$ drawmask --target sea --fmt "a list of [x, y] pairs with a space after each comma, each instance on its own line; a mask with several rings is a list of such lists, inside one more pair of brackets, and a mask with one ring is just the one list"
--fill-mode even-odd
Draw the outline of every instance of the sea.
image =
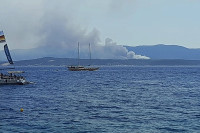
[[16, 70], [22, 70], [26, 72], [22, 75], [29, 81], [34, 82], [33, 84], [23, 85], [8, 85], [0, 86], [0, 133], [88, 133], [175, 133], [179, 132], [192, 133], [200, 132], [200, 66], [158, 66], [100, 66], [100, 69], [96, 71], [68, 71], [66, 67], [57, 67], [51, 66], [39, 67], [16, 67]]

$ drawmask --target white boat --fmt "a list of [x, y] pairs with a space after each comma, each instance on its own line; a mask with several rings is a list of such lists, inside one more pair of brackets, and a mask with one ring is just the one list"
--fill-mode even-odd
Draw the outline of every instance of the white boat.
[[[79, 59], [80, 61], [79, 52], [79, 42], [78, 45], [78, 65], [76, 66], [72, 65], [74, 66], [68, 66], [68, 70], [71, 71], [94, 71], [99, 69], [99, 67], [92, 67], [86, 66], [88, 67], [84, 66], [80, 66], [80, 64]], [[91, 61], [91, 56], [90, 43], [89, 45], [90, 59]]]
[[27, 82], [25, 78], [23, 76], [19, 75], [19, 74], [25, 73], [22, 71], [8, 71], [8, 75], [5, 75], [1, 73], [0, 76], [0, 85], [21, 85], [28, 84], [31, 82]]
[[[6, 74], [0, 73], [0, 85], [21, 85], [28, 84], [31, 82], [27, 82], [25, 78], [22, 76], [20, 75], [25, 72], [21, 71], [8, 71], [8, 74]], [[4, 45], [4, 50], [9, 63], [12, 65], [14, 64], [11, 57], [7, 44]], [[0, 31], [0, 43], [2, 43], [6, 42], [5, 37], [3, 31]]]

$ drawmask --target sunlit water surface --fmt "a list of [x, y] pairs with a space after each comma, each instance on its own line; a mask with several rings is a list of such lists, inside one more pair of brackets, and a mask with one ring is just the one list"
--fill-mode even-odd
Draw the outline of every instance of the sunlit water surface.
[[[130, 132], [200, 132], [200, 67], [138, 67], [118, 66], [116, 67], [102, 67], [97, 71], [93, 71], [73, 72], [69, 71], [64, 67], [20, 67], [16, 68], [27, 72], [23, 75], [29, 80], [36, 83], [22, 86], [0, 86], [0, 132], [52, 132], [56, 133], [63, 132], [116, 132], [114, 133]], [[21, 107], [24, 111], [20, 112]]]

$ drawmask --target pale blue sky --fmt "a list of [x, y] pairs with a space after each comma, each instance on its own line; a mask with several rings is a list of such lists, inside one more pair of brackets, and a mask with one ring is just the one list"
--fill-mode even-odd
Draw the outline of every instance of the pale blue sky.
[[[111, 38], [119, 44], [136, 45], [153, 45], [162, 43], [165, 44], [175, 44], [180, 45], [191, 48], [200, 48], [200, 19], [199, 15], [200, 11], [200, 1], [190, 0], [135, 0], [134, 2], [130, 2], [130, 5], [126, 4], [121, 7], [116, 8], [112, 10], [112, 9], [105, 11], [96, 11], [103, 13], [97, 17], [92, 18], [91, 22], [93, 26], [100, 30], [103, 38], [107, 37]], [[92, 9], [89, 10], [92, 12]]]
[[[63, 20], [67, 19], [67, 25], [77, 27], [76, 32], [81, 29], [88, 33], [90, 33], [94, 28], [99, 32], [100, 44], [104, 45], [104, 41], [106, 38], [110, 38], [119, 45], [129, 45], [131, 46], [146, 45], [167, 44], [178, 45], [190, 48], [200, 48], [200, 19], [199, 15], [200, 11], [200, 0], [55, 0], [57, 1], [49, 0], [5, 0], [0, 0], [1, 4], [0, 7], [1, 11], [0, 16], [0, 29], [4, 30], [8, 42], [12, 49], [21, 48], [31, 48], [40, 46], [44, 35], [39, 33], [43, 27], [44, 22], [48, 23], [48, 16], [56, 17], [61, 16]], [[58, 22], [62, 20], [58, 20]]]

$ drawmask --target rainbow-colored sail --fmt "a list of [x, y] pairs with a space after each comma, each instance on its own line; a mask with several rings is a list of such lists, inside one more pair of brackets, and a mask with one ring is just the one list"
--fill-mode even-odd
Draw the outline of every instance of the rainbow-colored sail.
[[0, 43], [2, 43], [6, 42], [6, 41], [3, 31], [0, 31]]

